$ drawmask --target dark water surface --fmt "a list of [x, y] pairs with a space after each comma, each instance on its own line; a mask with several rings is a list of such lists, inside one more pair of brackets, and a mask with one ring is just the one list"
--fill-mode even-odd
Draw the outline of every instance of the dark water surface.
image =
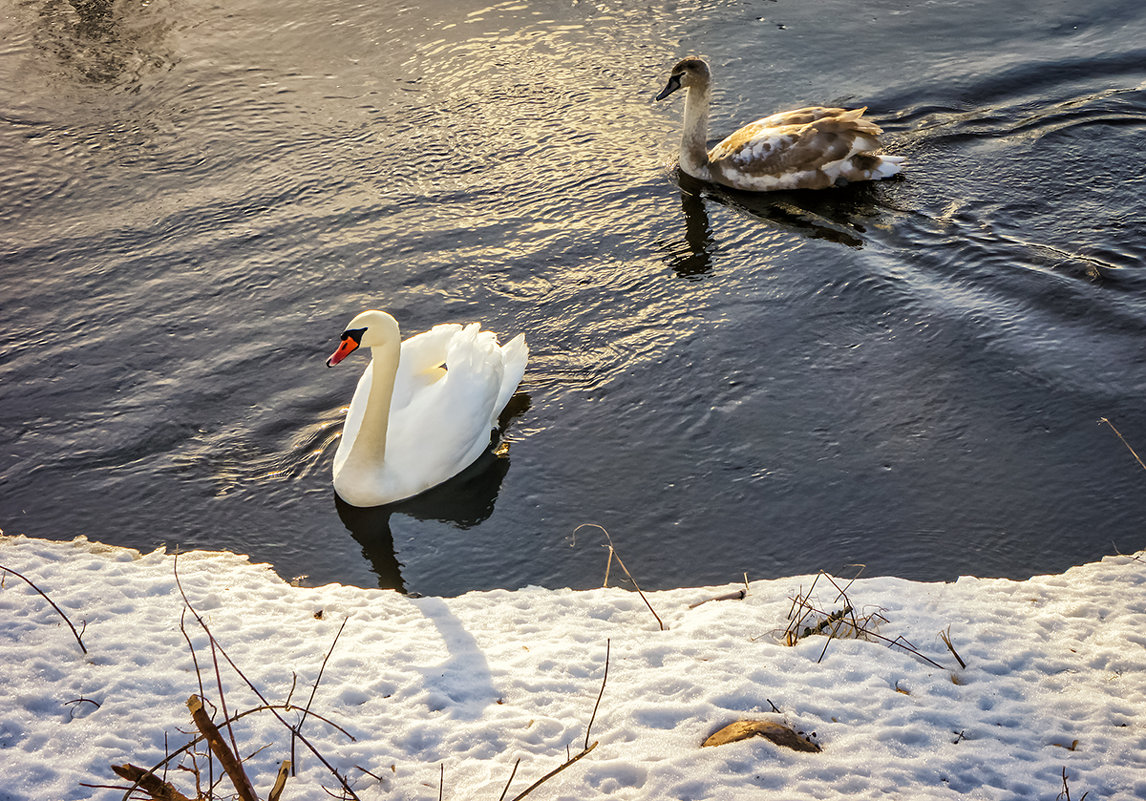
[[[572, 530], [586, 521], [607, 526], [631, 571], [649, 588], [764, 578], [867, 563], [867, 573], [942, 580], [965, 574], [1023, 577], [1146, 546], [1146, 474], [1101, 416], [1146, 454], [1146, 273], [1145, 268], [1146, 6], [1135, 2], [694, 2], [187, 2], [183, 0], [3, 0], [0, 41], [0, 527], [12, 534], [241, 551], [306, 581], [396, 585], [433, 595], [497, 587], [599, 585], [606, 565], [600, 535]], [[342, 414], [366, 359], [329, 371], [323, 363], [348, 319], [368, 306], [391, 309], [409, 335], [439, 322], [477, 320], [507, 336], [525, 330], [534, 354], [499, 450], [457, 481], [400, 508], [359, 513], [335, 503], [329, 474]], [[817, 193], [749, 196], [696, 185], [673, 171], [682, 102], [652, 103], [674, 60], [694, 52], [710, 57], [716, 77], [713, 138], [766, 113], [808, 103], [867, 105], [886, 128], [888, 149], [910, 157], [905, 179]]]

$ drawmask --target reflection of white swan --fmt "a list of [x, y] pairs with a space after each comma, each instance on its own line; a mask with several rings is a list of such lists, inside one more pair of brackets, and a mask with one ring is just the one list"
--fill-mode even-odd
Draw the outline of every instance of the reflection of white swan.
[[836, 108], [811, 107], [774, 114], [746, 125], [706, 152], [710, 91], [710, 72], [708, 64], [700, 58], [685, 58], [674, 67], [666, 87], [655, 99], [661, 100], [682, 87], [687, 89], [679, 167], [688, 175], [743, 190], [762, 191], [829, 187], [839, 182], [881, 179], [899, 173], [904, 157], [878, 155], [880, 127], [861, 116], [866, 109], [847, 110]]
[[481, 331], [479, 325], [442, 324], [401, 343], [397, 321], [384, 311], [370, 310], [356, 316], [342, 335], [340, 346], [327, 362], [332, 367], [360, 346], [371, 347], [372, 359], [360, 379], [348, 411], [333, 466], [334, 486], [339, 497], [357, 507], [377, 506], [410, 497], [452, 477], [476, 460], [490, 446], [490, 432], [523, 376], [528, 353], [523, 334], [501, 347], [492, 332]]

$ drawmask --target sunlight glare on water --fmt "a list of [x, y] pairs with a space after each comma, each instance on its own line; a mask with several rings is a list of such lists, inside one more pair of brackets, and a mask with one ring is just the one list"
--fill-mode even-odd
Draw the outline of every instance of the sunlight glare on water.
[[[443, 594], [531, 584], [583, 587], [599, 584], [606, 554], [590, 536], [569, 537], [582, 522], [604, 524], [644, 587], [708, 584], [866, 564], [868, 572], [938, 580], [963, 574], [1025, 576], [1143, 546], [1143, 472], [1101, 416], [1146, 449], [1142, 339], [1144, 331], [1139, 143], [1146, 119], [1137, 5], [1047, 3], [1036, 17], [1009, 2], [918, 6], [773, 3], [612, 4], [599, 2], [233, 4], [202, 10], [175, 0], [27, 0], [0, 23], [0, 244], [4, 283], [0, 335], [0, 525], [7, 533], [95, 539], [135, 547], [228, 548], [274, 564], [283, 575]], [[456, 481], [399, 508], [360, 512], [334, 501], [329, 465], [363, 358], [328, 371], [323, 363], [348, 319], [370, 306], [389, 309], [409, 335], [441, 322], [477, 320], [507, 338], [524, 330], [533, 353], [520, 396], [510, 405], [500, 449]], [[673, 170], [683, 97], [653, 103], [674, 61], [703, 53], [715, 70], [712, 141], [760, 115], [805, 104], [868, 105], [890, 150], [910, 158], [903, 179], [818, 192], [750, 196], [699, 184]]]

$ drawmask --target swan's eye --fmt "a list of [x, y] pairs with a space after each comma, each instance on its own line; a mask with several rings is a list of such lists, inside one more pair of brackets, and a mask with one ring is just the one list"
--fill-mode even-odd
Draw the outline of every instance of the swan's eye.
[[351, 329], [344, 331], [340, 338], [342, 342], [348, 339], [353, 339], [356, 345], [361, 345], [361, 341], [364, 334], [367, 329], [365, 327], [358, 329]]

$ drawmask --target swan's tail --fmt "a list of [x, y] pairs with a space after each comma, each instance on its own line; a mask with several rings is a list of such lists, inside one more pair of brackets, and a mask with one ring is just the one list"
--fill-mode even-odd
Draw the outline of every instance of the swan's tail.
[[500, 348], [503, 362], [503, 376], [494, 410], [495, 419], [505, 407], [523, 378], [529, 353], [528, 347], [525, 341], [524, 334], [519, 334], [506, 344]]

